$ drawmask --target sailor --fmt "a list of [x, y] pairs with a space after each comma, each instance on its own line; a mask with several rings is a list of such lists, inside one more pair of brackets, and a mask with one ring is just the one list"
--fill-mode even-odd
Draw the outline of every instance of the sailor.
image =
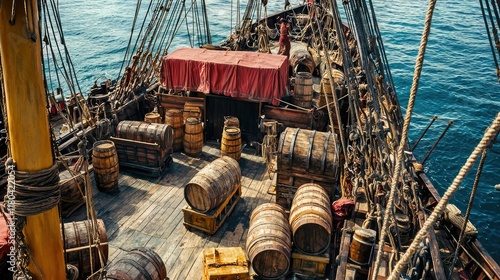
[[278, 54], [285, 55], [286, 55], [288, 59], [290, 55], [290, 50], [291, 46], [290, 41], [288, 35], [288, 30], [290, 26], [289, 22], [284, 18], [280, 18], [281, 23], [280, 28], [279, 49]]

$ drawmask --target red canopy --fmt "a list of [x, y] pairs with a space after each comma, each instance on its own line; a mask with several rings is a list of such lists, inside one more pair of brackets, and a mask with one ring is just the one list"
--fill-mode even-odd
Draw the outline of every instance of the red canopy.
[[225, 51], [189, 48], [185, 48], [177, 50], [162, 58], [161, 75], [161, 84], [168, 89], [203, 92], [241, 98], [255, 99], [261, 101], [269, 102], [275, 105], [279, 105], [279, 99], [284, 96], [288, 77], [288, 60], [286, 56], [255, 52]]

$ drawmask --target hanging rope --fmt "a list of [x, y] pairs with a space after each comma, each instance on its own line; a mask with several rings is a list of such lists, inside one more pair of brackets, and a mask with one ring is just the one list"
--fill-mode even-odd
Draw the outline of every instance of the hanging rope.
[[416, 61], [412, 86], [410, 91], [410, 95], [408, 103], [408, 108], [404, 120], [403, 130], [397, 152], [397, 156], [391, 183], [389, 198], [386, 205], [389, 210], [386, 210], [384, 215], [382, 228], [380, 232], [377, 254], [373, 269], [372, 280], [376, 280], [378, 276], [378, 272], [383, 254], [383, 248], [391, 214], [393, 214], [394, 208], [393, 206], [394, 196], [399, 181], [404, 153], [404, 149], [407, 143], [408, 132], [418, 88], [420, 76], [422, 71], [422, 67], [431, 26], [432, 18], [436, 1], [437, 0], [430, 0], [429, 3], [426, 15], [424, 30], [422, 36], [418, 55]]
[[407, 265], [411, 258], [418, 248], [423, 239], [427, 236], [428, 232], [433, 226], [435, 222], [442, 214], [451, 198], [462, 182], [466, 174], [473, 166], [479, 156], [485, 149], [490, 147], [500, 132], [500, 113], [498, 113], [492, 124], [486, 131], [482, 139], [471, 154], [450, 186], [443, 196], [414, 239], [412, 243], [399, 262], [397, 263], [395, 268], [388, 279], [390, 280], [394, 280], [398, 279], [405, 266]]
[[474, 200], [477, 188], [482, 171], [485, 159], [487, 154], [487, 150], [483, 150], [481, 158], [473, 185], [465, 217], [459, 237], [458, 241], [457, 242], [457, 247], [454, 254], [453, 260], [450, 266], [450, 270], [449, 279], [451, 279], [451, 278], [456, 261], [458, 257], [458, 253], [460, 249], [461, 245], [463, 241], [465, 231], [467, 227], [467, 225], [472, 207]]

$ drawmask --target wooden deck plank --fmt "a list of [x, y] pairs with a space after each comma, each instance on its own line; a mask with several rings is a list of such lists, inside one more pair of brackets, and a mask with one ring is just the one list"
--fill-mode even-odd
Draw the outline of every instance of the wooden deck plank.
[[[159, 178], [155, 178], [133, 174], [127, 171], [120, 173], [119, 182], [119, 191], [111, 194], [101, 193], [93, 185], [95, 208], [99, 218], [104, 220], [108, 234], [109, 248], [109, 262], [117, 261], [121, 257], [129, 250], [139, 247], [144, 247], [152, 249], [159, 254], [166, 266], [168, 277], [172, 279], [201, 279], [202, 273], [202, 252], [204, 248], [219, 247], [244, 247], [250, 215], [254, 208], [261, 203], [275, 200], [267, 192], [273, 181], [269, 179], [263, 159], [251, 149], [245, 149], [240, 162], [242, 173], [242, 197], [227, 220], [216, 233], [212, 236], [197, 230], [187, 231], [183, 224], [183, 214], [181, 209], [186, 205], [184, 198], [184, 185], [201, 169], [220, 156], [218, 144], [213, 143], [204, 146], [202, 155], [198, 158], [192, 158], [181, 153], [174, 153], [172, 167]], [[83, 207], [73, 214], [68, 220], [81, 219], [86, 215]]]

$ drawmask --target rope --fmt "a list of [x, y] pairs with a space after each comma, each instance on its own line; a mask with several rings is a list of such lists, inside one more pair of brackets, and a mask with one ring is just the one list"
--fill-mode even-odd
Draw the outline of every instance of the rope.
[[396, 265], [394, 270], [388, 279], [393, 280], [397, 279], [400, 276], [401, 272], [408, 263], [410, 259], [417, 249], [422, 240], [427, 236], [428, 232], [438, 218], [442, 214], [451, 198], [460, 185], [467, 172], [471, 169], [482, 151], [491, 146], [500, 131], [500, 113], [498, 113], [492, 124], [486, 131], [482, 139], [467, 160], [465, 164], [455, 178], [452, 183], [439, 202], [418, 233], [415, 237], [412, 243], [401, 259]]
[[487, 154], [487, 150], [483, 150], [481, 158], [473, 185], [465, 217], [459, 237], [458, 241], [457, 242], [457, 247], [454, 254], [453, 260], [450, 266], [450, 272], [449, 279], [451, 279], [451, 275], [457, 259], [459, 250], [463, 241], [464, 234], [465, 232], [472, 207], [476, 192], [478, 184], [482, 171], [485, 159]]
[[[14, 188], [6, 195], [5, 200], [6, 204], [11, 195], [15, 195], [15, 215], [26, 217], [39, 214], [49, 210], [59, 204], [60, 197], [59, 178], [59, 173], [57, 164], [51, 167], [37, 172], [15, 171], [15, 177]], [[12, 166], [14, 161], [10, 158], [6, 162], [6, 167]]]
[[436, 1], [437, 0], [430, 0], [426, 16], [423, 34], [422, 35], [419, 51], [416, 61], [412, 86], [410, 91], [410, 95], [408, 103], [408, 109], [404, 119], [403, 132], [402, 130], [401, 141], [398, 147], [397, 156], [391, 183], [391, 187], [388, 201], [387, 202], [387, 207], [391, 208], [391, 211], [386, 210], [384, 215], [382, 228], [380, 232], [379, 242], [375, 264], [374, 264], [372, 280], [376, 280], [377, 278], [383, 252], [382, 248], [383, 248], [388, 227], [390, 214], [393, 213], [393, 204], [395, 192], [398, 184], [398, 180], [401, 170], [403, 158], [404, 150], [407, 140], [408, 132], [418, 88], [419, 81], [423, 63], [431, 25], [433, 13]]

